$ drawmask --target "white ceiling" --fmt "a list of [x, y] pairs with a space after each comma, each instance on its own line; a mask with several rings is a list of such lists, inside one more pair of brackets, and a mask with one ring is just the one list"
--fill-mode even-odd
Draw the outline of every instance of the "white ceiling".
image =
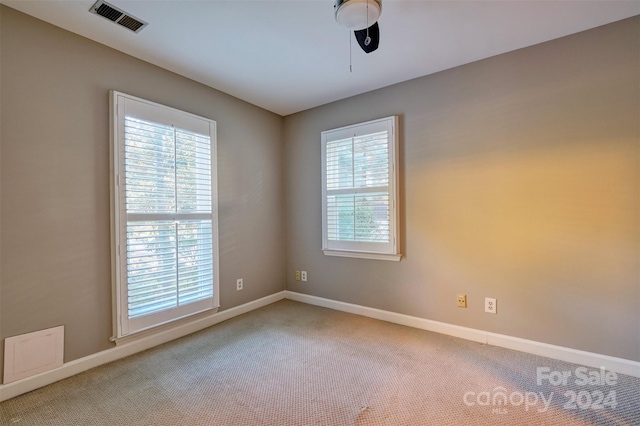
[[96, 0], [61, 1], [57, 0], [1, 0], [5, 5], [202, 83], [279, 114], [286, 115], [354, 95], [577, 32], [640, 14], [640, 0], [628, 1], [471, 1], [383, 0], [383, 11], [379, 22], [381, 34], [380, 48], [367, 56], [353, 39], [352, 53], [353, 72], [349, 71], [349, 32], [334, 21], [333, 0], [250, 1], [246, 0], [189, 0], [152, 1], [106, 0], [149, 24], [138, 35], [87, 11]]

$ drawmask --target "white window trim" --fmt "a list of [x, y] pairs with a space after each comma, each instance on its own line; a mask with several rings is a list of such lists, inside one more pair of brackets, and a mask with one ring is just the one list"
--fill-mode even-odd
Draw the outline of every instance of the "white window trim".
[[399, 254], [389, 254], [366, 252], [356, 251], [340, 250], [332, 250], [324, 249], [323, 253], [328, 256], [345, 257], [367, 259], [377, 260], [396, 261], [400, 261], [403, 255]]
[[[165, 329], [171, 323], [208, 311], [213, 315], [219, 310], [219, 263], [217, 193], [217, 155], [216, 122], [212, 120], [116, 91], [109, 91], [110, 111], [110, 167], [111, 177], [110, 184], [111, 202], [110, 217], [112, 241], [111, 245], [113, 334], [111, 340], [116, 342], [129, 341], [137, 336], [145, 337], [149, 331]], [[123, 102], [125, 98], [145, 104], [157, 112], [165, 113], [172, 118], [167, 121], [179, 127], [183, 123], [185, 129], [196, 127], [203, 130], [208, 127], [211, 143], [211, 175], [212, 209], [211, 216], [213, 255], [213, 297], [205, 303], [197, 302], [192, 303], [194, 309], [165, 321], [156, 321], [132, 332], [128, 331], [126, 320], [128, 316], [127, 304], [126, 255], [126, 242], [122, 238], [126, 229], [126, 218], [124, 214], [124, 200], [119, 192], [123, 176], [119, 169], [121, 162], [114, 159], [121, 158], [120, 141], [124, 132], [119, 118], [123, 116]], [[176, 120], [174, 113], [178, 113], [182, 116]]]
[[[388, 117], [325, 131], [321, 133], [322, 183], [322, 252], [328, 256], [334, 256], [389, 261], [400, 261], [402, 257], [400, 251], [399, 210], [398, 147], [399, 142], [398, 133], [398, 116]], [[357, 136], [359, 130], [375, 127], [386, 126], [389, 133], [389, 181], [390, 213], [389, 211], [391, 238], [391, 248], [389, 252], [382, 252], [354, 249], [350, 247], [341, 248], [329, 247], [328, 239], [327, 204], [326, 159], [326, 144], [330, 141]], [[364, 134], [372, 132], [368, 130]]]

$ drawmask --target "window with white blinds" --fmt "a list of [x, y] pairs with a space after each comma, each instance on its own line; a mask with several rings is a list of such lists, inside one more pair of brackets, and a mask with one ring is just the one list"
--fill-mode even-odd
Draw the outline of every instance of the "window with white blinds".
[[397, 142], [396, 130], [397, 116], [322, 132], [322, 166], [323, 250], [325, 254], [332, 255], [392, 260], [400, 260], [398, 234], [398, 209], [396, 198], [398, 181], [396, 160]]
[[180, 111], [117, 92], [112, 92], [114, 147], [114, 229], [115, 281], [116, 338], [206, 310], [218, 307], [217, 229], [215, 122]]

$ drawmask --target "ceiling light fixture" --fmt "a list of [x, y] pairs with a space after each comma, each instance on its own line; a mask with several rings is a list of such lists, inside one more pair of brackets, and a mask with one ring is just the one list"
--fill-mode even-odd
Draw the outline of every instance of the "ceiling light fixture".
[[378, 48], [380, 36], [378, 22], [382, 9], [381, 0], [336, 0], [334, 6], [335, 19], [341, 25], [353, 31], [360, 47], [367, 53], [371, 53]]
[[381, 13], [382, 8], [381, 4], [381, 0], [336, 0], [334, 7], [335, 17], [336, 21], [342, 26], [355, 31], [365, 29], [376, 23]]

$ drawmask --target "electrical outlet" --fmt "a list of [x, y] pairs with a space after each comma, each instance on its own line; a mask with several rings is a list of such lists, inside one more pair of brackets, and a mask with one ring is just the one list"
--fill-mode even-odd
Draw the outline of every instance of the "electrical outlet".
[[497, 302], [495, 298], [487, 298], [489, 297], [485, 298], [485, 312], [493, 314], [497, 314]]
[[239, 280], [238, 278], [236, 282], [237, 286], [237, 291], [239, 291], [243, 290], [243, 280], [241, 277]]
[[457, 307], [466, 308], [467, 306], [467, 300], [466, 295], [462, 294], [458, 294], [457, 297]]
[[300, 281], [301, 279], [301, 271], [297, 270], [295, 272], [295, 279], [296, 281]]
[[302, 281], [306, 282], [307, 280], [307, 271], [301, 271], [301, 281]]

